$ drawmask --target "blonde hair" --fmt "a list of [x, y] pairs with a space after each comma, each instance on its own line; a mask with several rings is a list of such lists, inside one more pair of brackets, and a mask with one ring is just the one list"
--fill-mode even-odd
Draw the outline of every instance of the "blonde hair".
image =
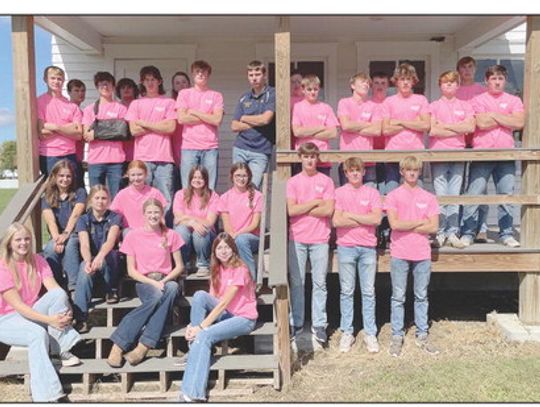
[[317, 75], [312, 74], [311, 74], [304, 76], [301, 82], [302, 89], [303, 88], [305, 88], [309, 86], [320, 86], [321, 82]]
[[164, 249], [167, 249], [168, 247], [167, 235], [168, 229], [163, 220], [164, 208], [162, 202], [154, 198], [149, 198], [144, 202], [143, 207], [143, 215], [149, 206], [155, 206], [159, 208], [161, 212], [162, 216], [160, 220], [159, 225], [161, 231], [162, 239], [160, 246]]
[[423, 163], [420, 159], [415, 156], [406, 156], [400, 161], [399, 166], [400, 170], [413, 170], [418, 169], [419, 171], [422, 167]]
[[297, 153], [299, 156], [304, 155], [316, 155], [317, 157], [320, 155], [320, 151], [318, 147], [315, 143], [311, 142], [305, 142], [307, 143], [302, 143], [298, 148]]
[[91, 201], [95, 194], [101, 191], [105, 192], [107, 195], [110, 202], [110, 193], [108, 188], [104, 185], [100, 184], [97, 184], [90, 188], [89, 193], [87, 199], [86, 206], [87, 210], [91, 208]]
[[438, 82], [440, 86], [442, 83], [455, 82], [459, 85], [460, 81], [460, 77], [458, 72], [456, 71], [444, 71], [439, 77]]
[[49, 72], [52, 72], [61, 75], [65, 80], [65, 73], [63, 69], [59, 67], [53, 65], [49, 65], [51, 66], [48, 66], [44, 69], [43, 78], [46, 81], [48, 77]]
[[408, 63], [402, 63], [395, 69], [393, 75], [391, 79], [393, 83], [397, 82], [399, 78], [411, 78], [414, 84], [416, 84], [420, 81], [417, 75], [416, 70], [414, 66]]
[[[13, 252], [11, 245], [14, 235], [18, 232], [22, 230], [26, 231], [31, 236], [30, 230], [24, 225], [18, 222], [15, 222], [8, 227], [0, 244], [0, 258], [5, 264], [11, 272], [17, 291], [21, 289], [21, 281], [14, 257], [13, 256]], [[24, 257], [23, 261], [26, 262], [28, 279], [32, 287], [36, 286], [38, 280], [37, 277], [36, 264], [32, 245], [31, 244], [28, 252]]]
[[361, 158], [352, 157], [348, 157], [343, 163], [343, 170], [345, 171], [349, 171], [356, 168], [361, 172], [364, 168], [364, 163]]
[[351, 77], [349, 81], [349, 84], [352, 85], [356, 82], [354, 81], [360, 80], [368, 82], [370, 84], [371, 84], [371, 80], [369, 76], [363, 72], [359, 72]]

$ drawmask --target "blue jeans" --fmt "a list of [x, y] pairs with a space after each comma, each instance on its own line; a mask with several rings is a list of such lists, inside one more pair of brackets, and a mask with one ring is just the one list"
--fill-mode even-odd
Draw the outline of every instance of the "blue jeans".
[[[61, 383], [49, 356], [49, 346], [53, 353], [59, 354], [69, 350], [81, 339], [79, 333], [70, 326], [62, 331], [27, 319], [17, 312], [14, 312], [0, 316], [0, 341], [8, 345], [27, 347], [30, 376], [30, 385], [33, 402], [48, 402], [56, 400], [64, 395]], [[69, 310], [69, 301], [65, 292], [60, 288], [56, 288], [45, 293], [31, 308], [45, 315], [54, 315]]]
[[[446, 162], [442, 163], [432, 163], [431, 165], [434, 189], [437, 196], [456, 195], [460, 195], [463, 180], [464, 166], [464, 162]], [[459, 233], [459, 205], [440, 205], [439, 230], [439, 234], [447, 236]]]
[[112, 250], [105, 258], [102, 268], [90, 275], [85, 272], [86, 261], [81, 262], [75, 291], [74, 302], [74, 318], [78, 321], [86, 321], [88, 316], [88, 306], [91, 300], [94, 284], [97, 279], [100, 279], [104, 282], [106, 293], [110, 294], [113, 290], [117, 290], [118, 286], [118, 251]]
[[191, 228], [184, 225], [177, 225], [174, 230], [181, 236], [185, 243], [180, 249], [183, 262], [186, 267], [188, 265], [192, 255], [193, 249], [196, 254], [196, 267], [209, 267], [210, 263], [211, 249], [212, 243], [215, 238], [216, 234], [212, 229], [204, 236], [202, 236], [197, 233]]
[[303, 327], [305, 320], [305, 284], [306, 264], [309, 257], [311, 266], [312, 282], [312, 327], [327, 327], [327, 314], [326, 309], [327, 291], [326, 280], [328, 265], [329, 247], [328, 243], [314, 244], [306, 244], [290, 240], [288, 256], [291, 306], [290, 324], [295, 327]]
[[376, 163], [375, 167], [376, 169], [376, 177], [377, 187], [378, 191], [382, 194], [386, 194], [386, 176], [385, 163]]
[[362, 297], [362, 307], [363, 327], [366, 334], [375, 336], [377, 332], [375, 306], [376, 306], [375, 283], [377, 261], [376, 248], [358, 246], [352, 247], [338, 246], [337, 251], [339, 262], [340, 300], [341, 321], [340, 326], [341, 331], [349, 334], [353, 334], [354, 301], [354, 295], [356, 284], [356, 274], [358, 273]]
[[416, 336], [428, 333], [428, 288], [430, 280], [431, 270], [431, 260], [413, 261], [404, 260], [392, 257], [391, 260], [391, 281], [392, 285], [391, 308], [391, 327], [393, 336], [404, 336], [404, 321], [405, 311], [404, 307], [406, 299], [407, 280], [410, 269], [412, 268], [414, 296], [414, 317], [416, 329]]
[[[375, 188], [377, 187], [377, 177], [376, 170], [375, 166], [366, 166], [365, 169], [365, 173], [363, 179], [363, 184]], [[345, 185], [348, 181], [345, 175], [342, 162], [338, 167], [338, 171], [339, 181], [341, 186]]]
[[204, 150], [182, 149], [181, 152], [181, 159], [180, 168], [182, 188], [187, 188], [189, 185], [189, 174], [193, 166], [198, 165], [202, 165], [207, 169], [209, 177], [209, 188], [213, 190], [216, 189], [218, 173], [218, 166], [219, 150], [217, 149]]
[[[472, 162], [470, 168], [470, 181], [466, 195], [478, 195], [487, 193], [487, 185], [491, 175], [493, 178], [497, 194], [510, 195], [514, 194], [515, 176], [515, 162], [511, 161], [509, 162], [504, 161], [500, 162]], [[513, 235], [513, 214], [514, 206], [510, 204], [498, 205], [498, 215], [499, 235], [502, 239]], [[466, 205], [463, 210], [463, 221], [462, 234], [473, 237], [476, 235], [479, 223], [478, 205]]]
[[173, 192], [173, 174], [174, 164], [166, 162], [144, 162], [148, 170], [148, 174], [145, 183], [156, 188], [163, 194], [168, 203], [167, 207], [165, 209], [166, 213], [172, 204]]
[[[399, 167], [399, 163], [385, 163], [386, 180], [385, 185], [385, 189], [386, 189], [385, 193], [387, 194], [400, 186], [401, 176]], [[423, 185], [423, 177], [421, 171], [418, 181], [418, 184], [421, 188]]]
[[250, 233], [239, 234], [235, 239], [235, 242], [237, 246], [239, 252], [239, 256], [244, 262], [247, 266], [249, 270], [252, 277], [253, 281], [257, 282], [257, 270], [253, 254], [258, 252], [259, 243], [260, 239], [259, 236]]
[[136, 283], [136, 292], [142, 303], [141, 305], [130, 312], [124, 317], [118, 327], [111, 336], [111, 340], [123, 350], [127, 351], [134, 345], [137, 340], [141, 343], [150, 348], [154, 348], [160, 340], [169, 315], [178, 294], [178, 283], [174, 281], [167, 281], [163, 292], [149, 284], [141, 283]]
[[[211, 349], [214, 344], [221, 341], [234, 338], [242, 335], [246, 335], [253, 331], [256, 321], [242, 317], [235, 316], [227, 311], [223, 311], [217, 318], [213, 324], [197, 334], [197, 336], [191, 344], [188, 355], [187, 365], [183, 376], [181, 388], [182, 393], [192, 399], [197, 400], [205, 400], [207, 396], [207, 386], [212, 354]], [[217, 306], [219, 300], [204, 291], [197, 291], [194, 295], [191, 309], [190, 322], [191, 326], [197, 326], [206, 318], [207, 314]]]
[[53, 240], [50, 240], [44, 248], [43, 255], [51, 268], [55, 279], [61, 286], [71, 291], [75, 290], [79, 269], [80, 262], [79, 243], [78, 233], [72, 233], [67, 240], [63, 253], [56, 253], [54, 249], [55, 244]]
[[91, 187], [98, 184], [107, 185], [109, 189], [111, 201], [115, 197], [119, 190], [123, 172], [123, 163], [112, 163], [108, 164], [104, 163], [105, 164], [88, 164], [88, 171], [90, 186]]
[[49, 175], [52, 169], [57, 162], [61, 160], [66, 159], [73, 163], [75, 173], [73, 179], [76, 180], [80, 180], [78, 173], [79, 171], [79, 164], [75, 153], [70, 154], [63, 156], [44, 156], [40, 155], [39, 158], [40, 171], [47, 176]]
[[237, 162], [247, 163], [252, 173], [252, 182], [258, 190], [261, 188], [262, 181], [264, 173], [266, 172], [269, 160], [269, 155], [238, 148], [233, 146], [232, 154], [232, 158], [233, 164]]

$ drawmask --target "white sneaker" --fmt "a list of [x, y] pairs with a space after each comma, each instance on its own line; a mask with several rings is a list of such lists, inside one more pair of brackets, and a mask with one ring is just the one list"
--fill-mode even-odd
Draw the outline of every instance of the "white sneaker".
[[436, 242], [439, 248], [444, 246], [444, 244], [446, 241], [446, 236], [443, 234], [438, 234], [436, 237]]
[[506, 238], [501, 242], [506, 246], [511, 248], [515, 248], [520, 247], [520, 242], [519, 242], [511, 236]]
[[468, 235], [463, 235], [460, 240], [463, 245], [463, 247], [469, 247], [473, 242], [473, 237]]
[[452, 235], [448, 236], [448, 242], [452, 247], [456, 248], [460, 248], [460, 249], [465, 247], [464, 243], [454, 234], [450, 234]]
[[80, 359], [79, 358], [68, 351], [61, 353], [60, 356], [61, 363], [63, 367], [70, 367], [79, 365], [82, 363]]
[[196, 274], [197, 277], [210, 277], [211, 273], [208, 267], [198, 267]]
[[369, 353], [378, 353], [380, 350], [379, 344], [376, 336], [370, 335], [365, 335], [363, 340], [366, 346]]
[[350, 351], [352, 346], [355, 342], [355, 338], [352, 334], [344, 333], [343, 333], [341, 337], [339, 348], [340, 352], [348, 352]]

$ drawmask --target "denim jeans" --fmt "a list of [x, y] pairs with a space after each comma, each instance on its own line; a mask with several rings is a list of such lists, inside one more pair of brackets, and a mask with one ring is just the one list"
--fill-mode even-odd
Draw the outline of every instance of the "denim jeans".
[[310, 259], [312, 279], [312, 327], [326, 327], [327, 323], [327, 315], [326, 308], [327, 292], [326, 279], [328, 267], [329, 246], [328, 243], [314, 244], [306, 244], [289, 240], [289, 259], [288, 257], [291, 306], [290, 325], [297, 327], [303, 327], [305, 320], [305, 284], [306, 264], [308, 259]]
[[428, 288], [430, 280], [431, 270], [431, 260], [413, 261], [404, 260], [392, 257], [391, 260], [391, 281], [392, 285], [391, 308], [391, 327], [393, 336], [405, 336], [404, 325], [406, 293], [408, 273], [412, 268], [414, 299], [414, 317], [416, 329], [416, 336], [428, 333]]
[[196, 267], [209, 267], [210, 263], [211, 249], [212, 243], [215, 238], [216, 234], [212, 229], [204, 236], [202, 236], [197, 233], [191, 228], [184, 225], [177, 225], [174, 230], [181, 236], [185, 243], [180, 249], [183, 262], [186, 267], [189, 263], [194, 249], [196, 256]]
[[[207, 386], [212, 354], [211, 350], [213, 344], [225, 340], [248, 334], [254, 330], [256, 321], [242, 317], [235, 316], [227, 311], [223, 311], [217, 318], [213, 324], [204, 330], [200, 331], [195, 339], [191, 344], [188, 355], [187, 365], [183, 376], [181, 388], [182, 393], [192, 399], [197, 400], [205, 400], [207, 396]], [[204, 291], [197, 291], [194, 295], [191, 309], [190, 322], [191, 326], [197, 326], [204, 320], [208, 313], [214, 309], [219, 302], [219, 300]]]
[[[387, 194], [400, 186], [401, 176], [399, 167], [399, 163], [385, 163], [386, 180], [385, 185], [385, 193]], [[418, 184], [421, 188], [423, 185], [423, 177], [421, 171], [418, 181]]]
[[78, 174], [79, 168], [79, 164], [77, 160], [76, 153], [63, 156], [44, 156], [40, 155], [39, 158], [40, 171], [47, 176], [49, 175], [52, 169], [57, 162], [63, 159], [67, 159], [68, 161], [72, 162], [74, 167], [75, 173], [73, 179], [78, 180], [80, 179]]
[[253, 254], [258, 252], [260, 237], [251, 233], [239, 234], [235, 239], [235, 242], [237, 246], [239, 252], [239, 256], [244, 262], [247, 265], [253, 280], [253, 281], [257, 282], [257, 270]]
[[376, 176], [377, 188], [379, 192], [383, 195], [386, 194], [386, 174], [385, 163], [377, 163], [375, 164], [376, 172]]
[[[377, 187], [377, 179], [376, 170], [375, 166], [366, 166], [365, 169], [365, 173], [363, 179], [363, 184], [375, 188]], [[342, 162], [338, 167], [338, 174], [340, 185], [341, 186], [345, 185], [348, 181], [345, 175]]]
[[[81, 339], [78, 332], [74, 330], [71, 326], [62, 331], [27, 319], [17, 312], [14, 312], [0, 316], [0, 341], [8, 345], [27, 347], [30, 376], [30, 385], [33, 402], [48, 402], [56, 400], [64, 395], [61, 383], [49, 356], [49, 347], [56, 355], [69, 350]], [[64, 312], [69, 309], [69, 302], [65, 291], [60, 288], [56, 288], [46, 292], [31, 308], [45, 315], [52, 315]]]
[[182, 188], [187, 188], [189, 185], [189, 174], [193, 166], [198, 165], [202, 165], [207, 169], [209, 177], [209, 188], [215, 191], [217, 183], [219, 150], [217, 149], [204, 150], [182, 149], [181, 152], [180, 174], [181, 176]]
[[[464, 162], [446, 162], [442, 163], [432, 163], [431, 165], [434, 189], [437, 196], [456, 195], [460, 195], [463, 180], [464, 166]], [[439, 229], [438, 233], [447, 236], [459, 233], [459, 205], [440, 205]]]
[[247, 163], [252, 173], [252, 182], [256, 188], [260, 190], [264, 173], [266, 172], [269, 160], [269, 155], [239, 148], [233, 146], [232, 155], [232, 160], [233, 164], [237, 162]]
[[[514, 194], [515, 176], [515, 161], [509, 161], [495, 162], [472, 162], [470, 168], [470, 180], [466, 195], [478, 195], [487, 193], [487, 185], [491, 175], [493, 178], [497, 194], [510, 195]], [[499, 236], [503, 239], [512, 235], [513, 231], [513, 214], [514, 206], [510, 204], [498, 205], [498, 214]], [[474, 237], [477, 233], [479, 221], [478, 205], [465, 205], [463, 211], [463, 221], [462, 234]]]
[[174, 281], [167, 281], [163, 292], [149, 284], [141, 283], [136, 283], [136, 292], [142, 303], [141, 305], [130, 312], [124, 317], [118, 327], [111, 336], [111, 340], [123, 350], [127, 351], [136, 343], [137, 339], [141, 343], [150, 348], [154, 348], [160, 340], [169, 315], [178, 294], [179, 284]]
[[55, 244], [53, 240], [49, 241], [44, 248], [43, 255], [51, 268], [55, 279], [61, 286], [71, 291], [75, 290], [79, 269], [80, 261], [79, 242], [78, 233], [72, 233], [67, 240], [63, 253], [56, 253], [54, 249]]
[[104, 163], [105, 164], [88, 164], [88, 171], [90, 187], [98, 184], [107, 185], [109, 189], [111, 202], [114, 197], [115, 197], [119, 190], [123, 172], [123, 163], [112, 163], [108, 164]]
[[354, 294], [356, 286], [356, 274], [358, 273], [362, 297], [362, 307], [363, 327], [366, 334], [375, 336], [377, 332], [375, 306], [376, 306], [375, 283], [377, 261], [376, 248], [358, 246], [352, 247], [338, 246], [337, 251], [339, 263], [340, 297], [340, 305], [341, 317], [340, 328], [343, 333], [353, 334], [354, 300]]
[[173, 174], [174, 164], [166, 162], [145, 162], [148, 172], [146, 183], [147, 184], [156, 188], [163, 194], [168, 203], [167, 207], [165, 209], [165, 213], [172, 206], [173, 190]]
[[80, 265], [78, 277], [75, 291], [74, 304], [74, 318], [78, 321], [86, 321], [88, 316], [88, 306], [91, 300], [94, 284], [98, 278], [104, 282], [106, 293], [110, 294], [113, 290], [117, 290], [118, 286], [118, 276], [119, 272], [118, 265], [118, 251], [112, 250], [105, 258], [102, 268], [92, 274], [86, 274], [85, 269], [86, 262], [82, 261]]

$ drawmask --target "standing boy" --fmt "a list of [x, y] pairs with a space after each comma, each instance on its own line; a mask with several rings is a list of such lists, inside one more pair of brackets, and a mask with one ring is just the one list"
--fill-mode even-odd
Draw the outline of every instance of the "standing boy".
[[[294, 149], [298, 149], [300, 145], [309, 142], [314, 143], [320, 151], [329, 150], [329, 140], [336, 138], [337, 132], [338, 121], [330, 105], [318, 100], [320, 88], [320, 79], [315, 75], [306, 75], [302, 80], [302, 87], [304, 94], [304, 100], [295, 104], [292, 113], [292, 127], [295, 140]], [[332, 165], [329, 161], [318, 165], [317, 170], [329, 176]]]
[[[475, 113], [477, 130], [474, 135], [472, 143], [473, 149], [488, 149], [492, 148], [509, 149], [514, 148], [514, 142], [513, 131], [522, 129], [524, 125], [525, 115], [522, 101], [517, 97], [504, 92], [508, 73], [503, 65], [493, 65], [487, 69], [485, 76], [487, 91], [473, 98], [471, 103]], [[492, 161], [488, 162], [472, 162], [470, 168], [470, 180], [466, 195], [473, 195], [486, 194], [488, 180], [492, 175], [497, 194], [512, 195], [514, 191], [515, 179], [515, 161]], [[519, 247], [520, 243], [513, 238], [513, 205], [507, 204], [500, 204], [498, 208], [499, 237], [503, 244], [510, 247]], [[472, 243], [478, 227], [478, 205], [466, 205], [463, 211], [463, 218], [462, 241], [467, 247]]]
[[205, 61], [197, 60], [191, 66], [191, 70], [193, 87], [181, 90], [176, 101], [177, 117], [178, 122], [183, 125], [182, 134], [181, 160], [180, 168], [182, 187], [187, 189], [189, 182], [189, 172], [194, 165], [202, 165], [207, 169], [209, 176], [209, 187], [214, 191], [217, 185], [218, 165], [218, 129], [222, 121], [224, 111], [222, 94], [209, 88], [208, 83], [213, 68]]
[[[389, 74], [379, 71], [373, 73], [371, 76], [372, 87], [371, 85], [371, 101], [377, 104], [379, 114], [382, 114], [382, 105], [387, 96], [387, 94], [390, 82]], [[385, 184], [386, 176], [384, 163], [376, 163], [376, 168], [377, 188], [381, 194], [385, 194]], [[385, 150], [385, 138], [381, 133], [381, 137], [375, 137], [373, 141], [373, 148], [376, 150]]]
[[247, 65], [247, 75], [251, 90], [242, 95], [235, 110], [231, 127], [232, 131], [238, 134], [234, 144], [232, 154], [233, 162], [245, 162], [252, 171], [252, 182], [256, 188], [260, 189], [263, 176], [267, 169], [275, 140], [275, 89], [266, 84], [266, 68], [262, 62], [254, 60]]
[[[62, 95], [62, 87], [65, 80], [65, 73], [61, 68], [54, 66], [48, 66], [44, 71], [43, 78], [47, 85], [47, 92], [38, 97], [37, 101], [38, 115], [38, 126], [40, 171], [47, 176], [56, 162], [66, 158], [73, 163], [76, 169], [78, 166], [78, 161], [76, 155], [76, 141], [81, 140], [82, 130], [81, 122], [82, 118], [82, 112], [76, 104], [69, 101]], [[74, 179], [78, 179], [78, 171]]]
[[362, 297], [362, 312], [364, 335], [364, 341], [369, 353], [375, 353], [379, 351], [375, 311], [376, 300], [375, 293], [375, 283], [377, 263], [377, 255], [376, 250], [377, 240], [375, 232], [376, 226], [380, 224], [382, 212], [381, 196], [375, 188], [363, 184], [365, 170], [362, 160], [357, 158], [348, 158], [343, 164], [344, 173], [349, 182], [335, 191], [335, 211], [333, 217], [333, 224], [336, 228], [337, 240], [337, 249], [339, 265], [341, 322], [340, 327], [342, 334], [339, 347], [341, 352], [348, 352], [355, 341], [353, 333], [354, 301], [354, 294], [356, 286], [356, 274], [358, 273]]
[[328, 264], [330, 225], [330, 219], [334, 210], [334, 185], [332, 179], [316, 170], [319, 156], [319, 148], [312, 141], [299, 146], [298, 153], [301, 160], [302, 171], [288, 180], [287, 185], [287, 208], [290, 222], [289, 233], [289, 269], [291, 304], [291, 338], [295, 338], [303, 330], [305, 309], [305, 284], [306, 262], [310, 259], [312, 280], [312, 332], [315, 340], [323, 344], [327, 341], [326, 329], [327, 325], [326, 300], [327, 296], [326, 279]]
[[[381, 138], [382, 117], [379, 113], [378, 105], [370, 100], [368, 100], [368, 96], [370, 85], [370, 78], [365, 74], [361, 72], [355, 75], [350, 79], [349, 83], [353, 93], [351, 97], [344, 98], [339, 101], [338, 108], [338, 116], [342, 131], [340, 137], [340, 151], [368, 151], [373, 150], [374, 139]], [[363, 183], [376, 187], [376, 171], [374, 163], [366, 163]], [[340, 183], [343, 186], [347, 181], [343, 168], [343, 163], [338, 168]]]
[[391, 260], [391, 281], [392, 285], [391, 308], [391, 322], [392, 336], [389, 352], [393, 357], [399, 357], [402, 350], [404, 331], [405, 304], [408, 274], [412, 270], [414, 297], [414, 318], [416, 329], [416, 344], [428, 353], [437, 355], [438, 351], [428, 340], [428, 288], [431, 272], [431, 250], [428, 235], [438, 231], [439, 206], [435, 196], [421, 188], [418, 184], [419, 175], [422, 168], [422, 162], [414, 156], [407, 156], [399, 164], [400, 172], [404, 181], [402, 185], [388, 194], [384, 204], [392, 230], [390, 250]]
[[[81, 80], [77, 79], [70, 79], [67, 84], [67, 91], [69, 96], [70, 102], [75, 103], [81, 110], [81, 106], [85, 99], [86, 93], [86, 86]], [[84, 138], [76, 142], [76, 155], [78, 163], [77, 167], [78, 175], [78, 181], [80, 186], [84, 187], [84, 170], [82, 164], [83, 159], [84, 161], [84, 146], [85, 142]]]

